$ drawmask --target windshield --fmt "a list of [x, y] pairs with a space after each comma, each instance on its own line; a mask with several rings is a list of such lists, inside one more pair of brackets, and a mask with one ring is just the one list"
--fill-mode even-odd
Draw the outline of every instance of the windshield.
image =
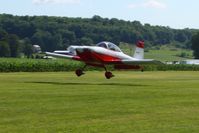
[[110, 42], [101, 42], [97, 44], [97, 46], [105, 48], [111, 50], [119, 52], [121, 52], [120, 48], [114, 44]]

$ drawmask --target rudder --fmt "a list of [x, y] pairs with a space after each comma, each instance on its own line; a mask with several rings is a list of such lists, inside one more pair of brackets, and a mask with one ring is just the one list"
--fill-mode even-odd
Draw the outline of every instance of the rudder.
[[144, 41], [138, 41], [136, 45], [136, 47], [135, 52], [133, 57], [137, 59], [144, 59]]

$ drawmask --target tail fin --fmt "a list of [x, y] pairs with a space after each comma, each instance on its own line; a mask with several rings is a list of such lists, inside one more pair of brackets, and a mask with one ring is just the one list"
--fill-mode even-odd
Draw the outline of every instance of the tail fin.
[[136, 47], [135, 52], [133, 57], [137, 59], [143, 59], [144, 57], [144, 41], [138, 41], [136, 45]]

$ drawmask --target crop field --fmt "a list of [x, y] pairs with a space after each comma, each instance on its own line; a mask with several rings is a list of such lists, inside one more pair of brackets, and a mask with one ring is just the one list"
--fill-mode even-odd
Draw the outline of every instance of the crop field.
[[52, 72], [20, 73], [0, 73], [0, 133], [199, 133], [199, 72], [188, 71], [184, 72], [180, 71], [176, 72], [172, 71], [160, 72], [150, 72], [114, 71], [115, 77], [109, 80], [105, 80], [103, 72], [91, 71], [81, 77], [77, 78], [73, 72]]

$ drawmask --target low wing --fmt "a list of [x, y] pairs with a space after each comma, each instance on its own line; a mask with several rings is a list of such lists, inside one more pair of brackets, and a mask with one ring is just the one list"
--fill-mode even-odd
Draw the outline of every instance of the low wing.
[[76, 60], [81, 61], [88, 62], [92, 62], [96, 63], [96, 62], [104, 64], [112, 64], [119, 65], [117, 64], [136, 65], [148, 65], [152, 64], [156, 65], [165, 64], [161, 62], [153, 59], [134, 59], [136, 58], [128, 59], [123, 59], [123, 60], [117, 57], [114, 57], [109, 55], [101, 54], [94, 52], [93, 52], [87, 48], [88, 49], [77, 49], [77, 54], [74, 55], [67, 51], [62, 51], [46, 52], [46, 54], [55, 57], [64, 58]]

